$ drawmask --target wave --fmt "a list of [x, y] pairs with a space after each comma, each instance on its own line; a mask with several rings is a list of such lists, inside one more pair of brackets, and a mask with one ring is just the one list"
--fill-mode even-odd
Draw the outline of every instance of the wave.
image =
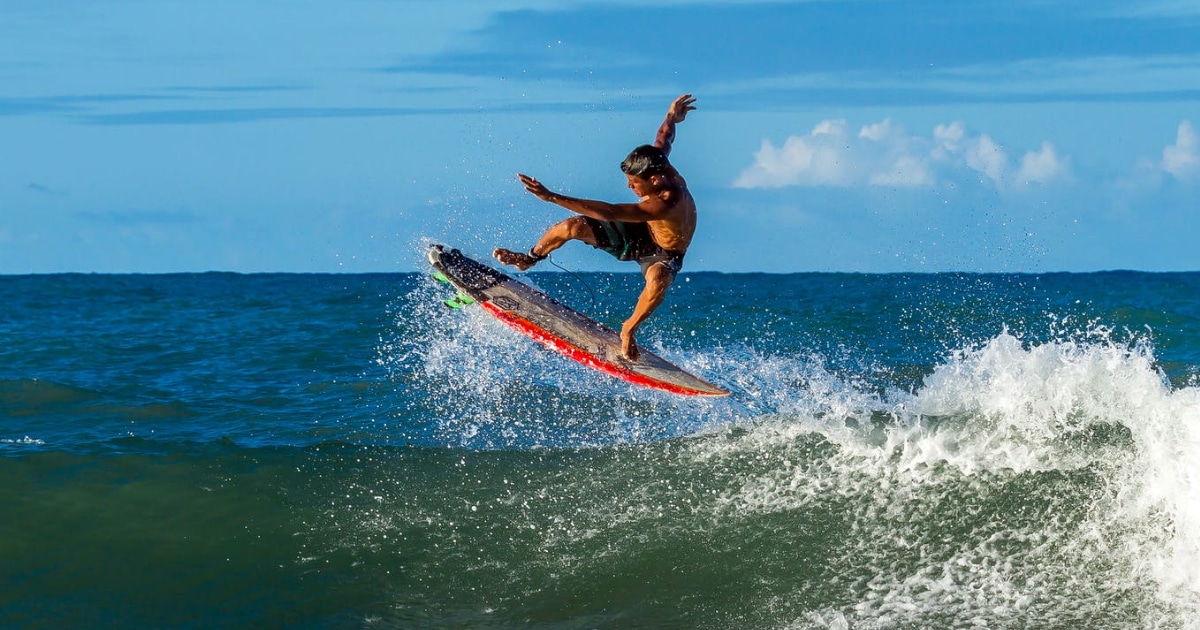
[[[1105, 619], [1116, 626], [1189, 627], [1200, 607], [1200, 388], [1173, 388], [1158, 367], [1148, 343], [1117, 344], [1105, 330], [1094, 330], [1084, 339], [1029, 344], [1006, 332], [974, 348], [955, 351], [912, 391], [870, 391], [810, 364], [799, 370], [785, 360], [762, 368], [774, 378], [802, 385], [770, 396], [777, 411], [738, 428], [735, 439], [700, 439], [691, 451], [699, 465], [720, 467], [749, 458], [769, 458], [777, 464], [746, 475], [713, 506], [716, 514], [735, 519], [750, 514], [794, 514], [827, 509], [831, 496], [842, 498], [837, 509], [848, 511], [845, 554], [858, 559], [848, 569], [860, 585], [856, 602], [814, 611], [795, 621], [795, 627], [887, 627], [1006, 620], [1057, 626]], [[812, 439], [827, 445], [814, 460]]]
[[[588, 474], [543, 481], [520, 501], [569, 499], [570, 513], [548, 509], [540, 516], [571, 525], [551, 534], [530, 514], [530, 527], [544, 534], [533, 545], [549, 562], [576, 566], [556, 571], [582, 579], [604, 569], [578, 560], [585, 553], [633, 554], [622, 563], [663, 553], [702, 573], [692, 540], [701, 537], [731, 577], [754, 574], [757, 585], [738, 592], [757, 612], [721, 622], [796, 628], [950, 626], [967, 624], [1116, 627], [1190, 627], [1200, 608], [1200, 388], [1172, 384], [1159, 365], [1150, 339], [1093, 326], [1032, 341], [1011, 330], [953, 350], [928, 367], [866, 365], [814, 353], [770, 354], [740, 344], [685, 351], [654, 340], [656, 352], [735, 391], [729, 400], [692, 401], [613, 383], [540, 351], [480, 313], [430, 314], [438, 329], [414, 329], [381, 350], [381, 362], [419, 379], [434, 401], [427, 435], [434, 441], [473, 451], [528, 451], [531, 458], [543, 448], [602, 449], [584, 457]], [[744, 562], [773, 567], [767, 575]]]
[[[1197, 439], [1200, 390], [1169, 384], [1148, 341], [1116, 341], [1103, 330], [1034, 343], [1007, 332], [949, 353], [916, 380], [888, 378], [886, 366], [856, 371], [816, 354], [763, 354], [739, 345], [693, 352], [661, 348], [690, 367], [728, 374], [733, 400], [695, 401], [596, 380], [590, 372], [569, 373], [558, 357], [533, 351], [487, 319], [456, 315], [420, 341], [379, 351], [406, 397], [436, 393], [395, 411], [381, 441], [343, 431], [304, 447], [254, 447], [232, 441], [165, 441], [164, 437], [118, 437], [101, 453], [70, 455], [47, 449], [0, 461], [10, 478], [40, 484], [41, 494], [10, 490], [28, 549], [19, 566], [32, 568], [61, 541], [36, 536], [73, 504], [80, 516], [104, 503], [104, 531], [80, 541], [131, 540], [169, 526], [200, 542], [217, 532], [223, 554], [202, 543], [173, 543], [171, 562], [218, 573], [231, 556], [244, 558], [237, 586], [285, 611], [297, 606], [279, 585], [300, 583], [304, 605], [338, 617], [400, 626], [515, 625], [536, 618], [545, 627], [600, 625], [775, 628], [1032, 627], [1193, 627], [1200, 610]], [[370, 590], [370, 601], [351, 604], [305, 579], [316, 571], [346, 591]], [[177, 590], [130, 578], [120, 586], [164, 601]], [[27, 586], [48, 599], [57, 595], [52, 578]], [[265, 577], [248, 569], [259, 564], [280, 569]], [[98, 553], [71, 562], [111, 562]]]

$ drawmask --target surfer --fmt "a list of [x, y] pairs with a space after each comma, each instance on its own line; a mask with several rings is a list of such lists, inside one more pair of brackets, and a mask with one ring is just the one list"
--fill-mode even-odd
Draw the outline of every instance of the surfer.
[[579, 214], [553, 225], [527, 253], [498, 248], [492, 253], [498, 261], [523, 271], [530, 268], [569, 241], [578, 240], [605, 251], [623, 261], [636, 260], [641, 267], [645, 284], [632, 314], [623, 324], [620, 335], [622, 356], [633, 361], [638, 355], [635, 337], [637, 329], [664, 300], [666, 291], [682, 267], [683, 260], [696, 228], [696, 205], [683, 178], [667, 160], [674, 138], [676, 124], [684, 121], [688, 113], [696, 109], [692, 95], [686, 93], [673, 101], [652, 145], [643, 145], [634, 149], [620, 165], [628, 180], [628, 186], [640, 200], [636, 203], [615, 204], [602, 201], [574, 198], [551, 191], [533, 177], [517, 174], [527, 191], [538, 198]]

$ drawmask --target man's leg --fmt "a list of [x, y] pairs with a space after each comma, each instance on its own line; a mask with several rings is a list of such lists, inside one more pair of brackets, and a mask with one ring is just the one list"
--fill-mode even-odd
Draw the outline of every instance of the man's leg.
[[622, 355], [629, 360], [635, 360], [638, 355], [635, 337], [636, 330], [653, 312], [664, 300], [668, 288], [673, 282], [675, 275], [665, 264], [654, 264], [647, 268], [645, 275], [646, 284], [639, 298], [632, 315], [624, 324], [621, 331]]
[[552, 252], [571, 240], [578, 240], [594, 246], [596, 242], [593, 232], [583, 216], [575, 216], [560, 222], [550, 227], [528, 253], [522, 253], [500, 248], [494, 250], [493, 255], [501, 264], [514, 266], [521, 271], [527, 270]]

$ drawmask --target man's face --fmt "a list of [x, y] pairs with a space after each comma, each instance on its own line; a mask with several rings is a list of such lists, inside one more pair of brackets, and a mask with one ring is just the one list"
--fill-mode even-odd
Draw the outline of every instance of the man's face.
[[657, 188], [655, 176], [645, 177], [636, 175], [626, 174], [628, 182], [628, 186], [639, 198], [650, 196], [656, 192]]

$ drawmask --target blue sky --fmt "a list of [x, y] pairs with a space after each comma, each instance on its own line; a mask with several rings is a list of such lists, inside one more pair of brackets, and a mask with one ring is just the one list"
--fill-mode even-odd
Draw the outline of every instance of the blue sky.
[[[47, 0], [0, 3], [0, 273], [230, 271], [407, 271], [423, 268], [422, 244], [439, 240], [482, 255], [496, 246], [524, 248], [566, 211], [527, 196], [514, 175], [523, 171], [566, 194], [617, 201], [632, 200], [617, 165], [632, 146], [651, 141], [670, 100], [687, 91], [697, 96], [699, 110], [680, 126], [673, 159], [697, 197], [702, 217], [686, 268], [727, 271], [1081, 271], [1105, 269], [1197, 270], [1200, 261], [1200, 2], [1175, 0], [1133, 2], [1035, 0], [736, 2], [265, 0]], [[573, 245], [555, 259], [574, 269], [617, 270], [624, 268], [585, 246]]]

